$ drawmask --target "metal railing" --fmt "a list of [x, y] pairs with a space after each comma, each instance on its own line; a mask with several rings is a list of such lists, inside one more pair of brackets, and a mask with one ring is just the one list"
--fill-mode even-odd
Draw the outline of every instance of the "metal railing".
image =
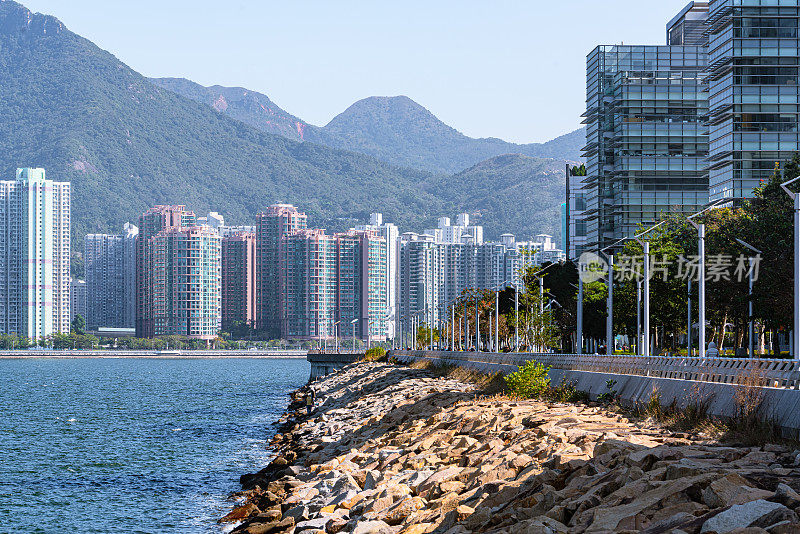
[[229, 357], [233, 358], [240, 357], [305, 357], [308, 351], [301, 349], [268, 349], [248, 350], [232, 349], [228, 350], [210, 349], [202, 349], [192, 350], [188, 349], [142, 350], [114, 350], [92, 349], [66, 349], [62, 350], [42, 349], [19, 349], [15, 350], [0, 350], [0, 357], [134, 357]]
[[391, 353], [401, 359], [406, 355], [412, 358], [439, 359], [452, 363], [490, 364], [512, 366], [519, 366], [531, 359], [555, 369], [675, 379], [727, 384], [740, 384], [787, 389], [800, 389], [800, 361], [783, 359], [761, 359], [716, 357], [654, 356], [648, 357], [629, 355], [590, 355], [542, 353], [491, 353], [435, 351], [404, 351], [398, 350]]

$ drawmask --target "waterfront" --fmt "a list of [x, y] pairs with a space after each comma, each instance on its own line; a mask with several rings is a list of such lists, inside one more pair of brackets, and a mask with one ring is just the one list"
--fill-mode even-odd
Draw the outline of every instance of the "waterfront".
[[238, 489], [239, 474], [265, 466], [270, 454], [266, 447], [273, 423], [286, 407], [287, 394], [308, 380], [309, 364], [301, 359], [46, 359], [24, 360], [0, 360], [2, 421], [0, 433], [0, 530], [11, 532], [220, 532], [215, 520], [229, 510], [228, 494]]

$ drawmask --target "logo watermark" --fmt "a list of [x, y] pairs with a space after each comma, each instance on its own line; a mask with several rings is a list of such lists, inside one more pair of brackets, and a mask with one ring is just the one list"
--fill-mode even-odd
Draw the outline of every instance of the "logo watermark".
[[[742, 282], [752, 276], [754, 282], [758, 280], [761, 261], [761, 254], [754, 256], [717, 254], [707, 256], [705, 263], [705, 281], [717, 282], [722, 281], [733, 281]], [[700, 257], [696, 255], [680, 255], [675, 259], [651, 255], [649, 259], [648, 274], [649, 280], [661, 278], [664, 282], [671, 278], [686, 281], [700, 281]], [[644, 278], [644, 256], [636, 256], [614, 255], [613, 280], [620, 282], [631, 280], [640, 280]], [[607, 261], [596, 254], [586, 251], [580, 257], [578, 263], [579, 276], [584, 283], [608, 279], [609, 266]]]

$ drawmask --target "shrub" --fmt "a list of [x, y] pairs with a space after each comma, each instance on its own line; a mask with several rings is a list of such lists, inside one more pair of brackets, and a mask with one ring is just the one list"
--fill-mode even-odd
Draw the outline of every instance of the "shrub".
[[557, 402], [568, 403], [585, 402], [589, 400], [589, 395], [586, 391], [578, 390], [576, 387], [576, 382], [564, 379], [558, 387], [552, 388], [548, 393], [549, 398]]
[[547, 375], [551, 367], [544, 367], [541, 363], [531, 360], [529, 360], [515, 372], [505, 377], [505, 381], [510, 393], [515, 396], [522, 398], [538, 398], [544, 395], [550, 388], [550, 380]]
[[376, 346], [378, 347], [373, 347], [366, 351], [361, 361], [372, 362], [376, 362], [381, 361], [385, 358], [386, 354], [386, 350], [382, 347]]
[[616, 384], [616, 380], [611, 379], [606, 381], [606, 387], [607, 391], [599, 395], [597, 399], [600, 403], [609, 404], [616, 400], [617, 394], [617, 390], [613, 389]]

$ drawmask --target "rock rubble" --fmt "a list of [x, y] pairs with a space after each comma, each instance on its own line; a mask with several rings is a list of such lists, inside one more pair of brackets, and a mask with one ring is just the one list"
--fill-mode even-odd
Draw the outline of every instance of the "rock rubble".
[[272, 443], [277, 455], [267, 469], [243, 477], [238, 506], [221, 521], [236, 525], [233, 531], [254, 534], [464, 534], [476, 532], [524, 534], [633, 532], [687, 534], [712, 533], [800, 533], [800, 452], [783, 446], [736, 447], [679, 434], [591, 405], [573, 405], [483, 397], [472, 385], [436, 378], [430, 372], [385, 364], [355, 364], [314, 384], [318, 403], [310, 418], [301, 411], [304, 390], [298, 391]]

